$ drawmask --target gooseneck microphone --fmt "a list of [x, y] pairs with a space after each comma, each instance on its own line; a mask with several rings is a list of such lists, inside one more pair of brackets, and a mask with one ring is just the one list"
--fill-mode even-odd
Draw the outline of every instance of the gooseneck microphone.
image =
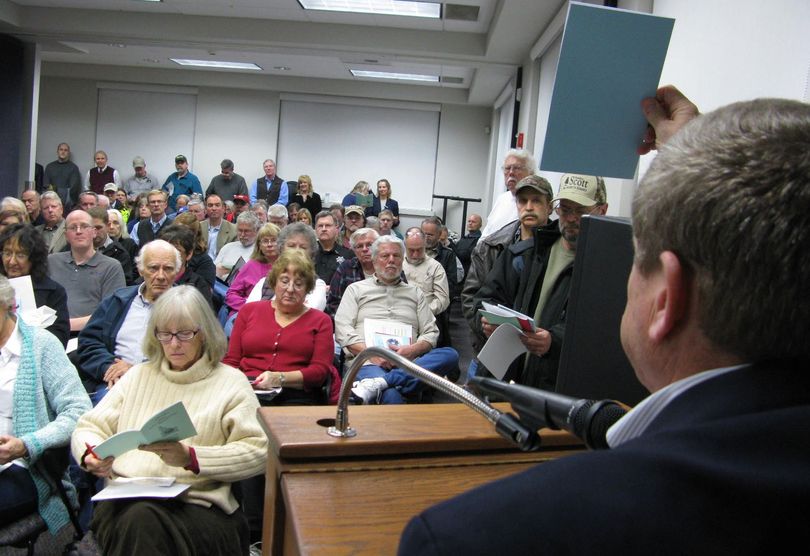
[[591, 449], [609, 449], [606, 438], [607, 430], [626, 413], [625, 409], [616, 402], [608, 400], [598, 400], [580, 399], [520, 385], [510, 384], [489, 378], [471, 377], [470, 382], [483, 393], [498, 395], [511, 403], [513, 410], [517, 412], [521, 421], [534, 430], [545, 427], [566, 430], [585, 442], [586, 446]]

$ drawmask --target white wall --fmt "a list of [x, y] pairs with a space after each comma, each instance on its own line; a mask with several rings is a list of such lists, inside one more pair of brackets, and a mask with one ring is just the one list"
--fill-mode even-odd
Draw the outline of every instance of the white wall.
[[[205, 187], [219, 171], [219, 164], [223, 158], [233, 159], [236, 171], [250, 181], [261, 175], [262, 160], [277, 157], [280, 97], [279, 92], [228, 88], [198, 87], [194, 139], [194, 152], [189, 155], [193, 162], [192, 169]], [[83, 174], [94, 165], [93, 156], [96, 149], [96, 128], [98, 97], [97, 80], [42, 76], [36, 160], [44, 165], [55, 159], [57, 143], [64, 141], [71, 145], [73, 159]], [[482, 198], [490, 181], [485, 177], [490, 141], [485, 129], [490, 124], [492, 109], [457, 105], [442, 105], [440, 119], [434, 191], [442, 194]], [[173, 158], [176, 153], [167, 153], [165, 160], [147, 160], [147, 168], [163, 177], [174, 170]], [[124, 177], [131, 175], [131, 154], [120, 160], [111, 158], [110, 165], [118, 169]], [[450, 202], [448, 219], [453, 227], [460, 228], [461, 204]], [[279, 176], [293, 179], [306, 168], [284, 169], [283, 161], [279, 161]], [[423, 211], [411, 220], [406, 217], [405, 223], [417, 222], [425, 215]], [[421, 206], [431, 206], [431, 200], [426, 198]], [[440, 216], [441, 204], [434, 204], [434, 208]], [[395, 190], [408, 184], [393, 184]], [[470, 209], [482, 213], [480, 205]]]
[[[807, 29], [810, 18], [810, 3], [805, 0], [771, 0], [764, 2], [757, 0], [655, 0], [653, 14], [677, 19], [662, 74], [662, 84], [673, 84], [693, 100], [703, 112], [737, 101], [763, 97], [781, 97], [808, 101], [808, 71], [810, 67], [810, 34]], [[644, 171], [654, 155], [643, 157], [640, 172]]]

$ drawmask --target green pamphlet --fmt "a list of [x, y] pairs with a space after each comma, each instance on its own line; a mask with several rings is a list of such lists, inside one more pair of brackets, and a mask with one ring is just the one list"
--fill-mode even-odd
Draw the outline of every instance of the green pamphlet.
[[138, 430], [130, 430], [117, 433], [95, 447], [93, 451], [100, 460], [110, 456], [117, 457], [124, 453], [144, 445], [160, 442], [179, 441], [196, 435], [197, 431], [190, 419], [183, 402], [179, 401], [154, 415]]

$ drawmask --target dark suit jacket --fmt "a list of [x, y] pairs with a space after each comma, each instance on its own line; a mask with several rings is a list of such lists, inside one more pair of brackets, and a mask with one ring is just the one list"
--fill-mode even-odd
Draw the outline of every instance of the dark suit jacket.
[[789, 538], [793, 546], [807, 546], [810, 536], [806, 521], [810, 505], [810, 379], [807, 364], [793, 366], [772, 364], [735, 370], [700, 383], [673, 400], [639, 437], [615, 449], [576, 455], [545, 463], [520, 474], [486, 485], [425, 511], [409, 524], [402, 536], [399, 553], [424, 555], [445, 554], [767, 554], [780, 540]]

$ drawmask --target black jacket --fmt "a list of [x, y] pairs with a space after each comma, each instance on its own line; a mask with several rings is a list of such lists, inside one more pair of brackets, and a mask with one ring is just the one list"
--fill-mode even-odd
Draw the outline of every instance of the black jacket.
[[118, 261], [121, 264], [127, 286], [133, 285], [139, 274], [135, 270], [132, 258], [125, 247], [119, 241], [114, 240], [108, 245], [100, 248], [99, 251], [103, 254]]
[[[500, 254], [488, 276], [474, 297], [474, 306], [476, 311], [482, 307], [482, 301], [506, 306], [530, 316], [534, 316], [552, 245], [561, 237], [558, 226], [556, 221], [535, 230], [534, 238], [513, 243]], [[542, 357], [530, 355], [524, 369], [524, 358], [520, 357], [511, 363], [506, 378], [525, 385], [553, 390], [556, 383], [556, 377], [565, 329], [565, 321], [573, 267], [570, 263], [557, 278], [540, 317], [539, 327], [551, 332], [552, 342], [549, 351]], [[481, 333], [479, 318], [475, 323], [477, 331]]]
[[36, 306], [40, 307], [44, 305], [56, 310], [56, 321], [45, 329], [55, 335], [65, 347], [70, 335], [69, 313], [67, 307], [67, 297], [66, 290], [59, 283], [46, 276], [42, 280], [35, 282], [32, 279], [32, 285]]

